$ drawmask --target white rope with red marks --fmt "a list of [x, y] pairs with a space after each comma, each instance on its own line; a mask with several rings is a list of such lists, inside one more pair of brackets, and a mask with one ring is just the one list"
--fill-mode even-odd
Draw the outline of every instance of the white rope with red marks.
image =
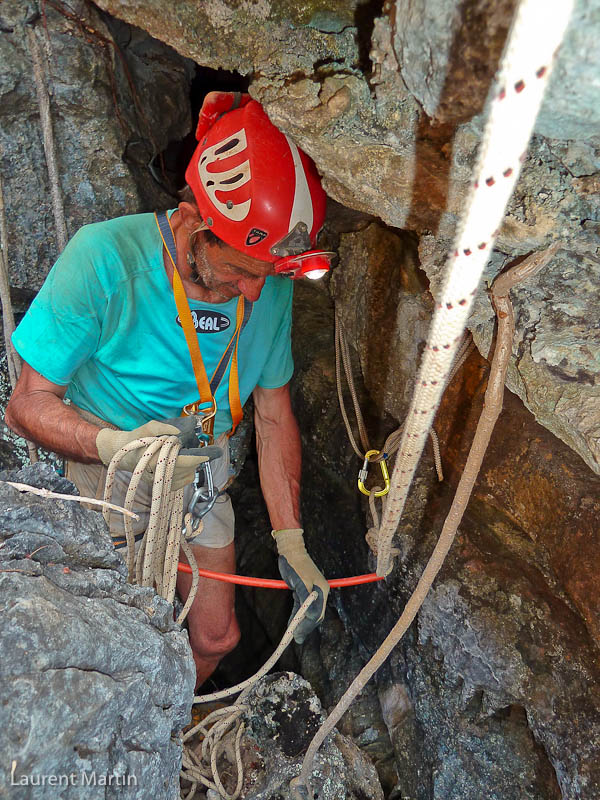
[[436, 308], [394, 470], [377, 542], [377, 575], [387, 575], [392, 569], [392, 540], [400, 519], [414, 474], [441, 398], [448, 374], [465, 328], [475, 294], [501, 224], [507, 204], [518, 178], [552, 67], [554, 56], [566, 30], [573, 4], [572, 0], [523, 0], [518, 8], [489, 105], [489, 110], [474, 179], [452, 253], [447, 262], [445, 282]]
[[[449, 272], [435, 315], [392, 479], [392, 486], [378, 541], [378, 574], [388, 574], [390, 567], [392, 538], [401, 514], [412, 478], [467, 320], [472, 300], [519, 172], [556, 52], [568, 24], [573, 0], [522, 0], [510, 33], [490, 108], [474, 183], [464, 220], [457, 237], [457, 245], [448, 265]], [[380, 647], [356, 677], [311, 741], [298, 776], [290, 782], [291, 796], [296, 800], [305, 800], [312, 796], [309, 779], [317, 750], [362, 689], [396, 646], [415, 617], [445, 559], [465, 508], [500, 408], [506, 368], [512, 349], [511, 333], [496, 351], [486, 398], [476, 437], [469, 454], [470, 468], [466, 468], [436, 547], [404, 611]], [[508, 318], [505, 308], [498, 308], [498, 319]], [[486, 403], [496, 416], [486, 412]], [[488, 392], [496, 396], [488, 399]]]

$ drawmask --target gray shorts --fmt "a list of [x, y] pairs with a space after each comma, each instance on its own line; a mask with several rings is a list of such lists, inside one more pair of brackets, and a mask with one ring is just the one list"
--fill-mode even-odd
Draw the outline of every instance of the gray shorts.
[[[235, 520], [231, 501], [227, 493], [223, 493], [218, 498], [211, 510], [203, 518], [203, 527], [201, 532], [190, 540], [190, 544], [213, 548], [221, 548], [230, 544], [234, 539], [234, 528]], [[69, 460], [66, 464], [66, 477], [74, 483], [82, 496], [103, 499], [107, 469], [102, 465], [81, 463]], [[151, 485], [140, 483], [135, 498], [133, 510], [140, 516], [140, 520], [133, 520], [133, 532], [140, 540], [149, 522], [151, 499]], [[230, 459], [228, 437], [223, 433], [214, 443], [223, 449], [223, 457], [211, 462], [214, 484], [221, 489], [230, 481]], [[112, 502], [123, 507], [127, 490], [131, 477], [131, 472], [117, 470], [112, 493]], [[125, 550], [125, 532], [122, 513], [110, 512], [110, 532], [117, 548]], [[184, 491], [184, 514], [190, 502], [195, 489], [194, 484], [189, 484]], [[100, 507], [88, 505], [88, 508], [98, 511]]]

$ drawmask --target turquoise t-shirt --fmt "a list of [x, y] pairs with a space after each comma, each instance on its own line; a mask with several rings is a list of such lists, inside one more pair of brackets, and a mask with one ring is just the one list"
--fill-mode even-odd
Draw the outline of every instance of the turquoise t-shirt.
[[[190, 357], [171, 288], [163, 264], [161, 240], [153, 214], [139, 214], [84, 226], [65, 248], [11, 339], [22, 358], [49, 381], [68, 386], [66, 396], [80, 407], [128, 431], [151, 419], [165, 419], [179, 415], [183, 406], [199, 398]], [[239, 340], [238, 359], [240, 398], [243, 405], [255, 387], [276, 388], [286, 384], [293, 374], [290, 334], [293, 283], [288, 278], [268, 277]], [[238, 297], [219, 305], [190, 300], [206, 371], [210, 378], [235, 329]], [[215, 422], [215, 436], [230, 429], [232, 423], [228, 402], [229, 366], [216, 392], [218, 410]]]

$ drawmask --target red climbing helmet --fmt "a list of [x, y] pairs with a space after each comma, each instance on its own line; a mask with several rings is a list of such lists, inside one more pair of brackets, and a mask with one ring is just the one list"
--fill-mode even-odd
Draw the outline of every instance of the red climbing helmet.
[[201, 216], [211, 231], [230, 246], [257, 259], [274, 263], [275, 271], [293, 278], [306, 277], [319, 278], [329, 270], [333, 253], [314, 249], [317, 235], [324, 222], [326, 199], [314, 162], [271, 123], [260, 104], [245, 94], [213, 91], [206, 96], [200, 113], [196, 134], [199, 143], [187, 168], [185, 177], [194, 194]]

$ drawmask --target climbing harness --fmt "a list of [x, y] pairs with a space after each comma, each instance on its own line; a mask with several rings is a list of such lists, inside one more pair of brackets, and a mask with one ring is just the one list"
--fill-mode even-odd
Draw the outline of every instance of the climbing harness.
[[[441, 298], [438, 302], [403, 437], [378, 538], [378, 574], [387, 575], [391, 568], [391, 544], [426, 437], [446, 382], [477, 288], [519, 173], [557, 51], [570, 19], [573, 0], [553, 4], [552, 13], [548, 14], [546, 0], [522, 0], [511, 28], [492, 98], [471, 193], [448, 266]], [[506, 371], [512, 350], [514, 323], [507, 287], [506, 294], [496, 298], [495, 307], [498, 324], [498, 333], [483, 410], [462, 476], [437, 544], [402, 614], [376, 653], [359, 673], [310, 743], [300, 773], [291, 783], [293, 800], [303, 800], [311, 794], [309, 780], [315, 753], [358, 694], [396, 646], [414, 619], [449, 551], [475, 482], [494, 426], [501, 409]], [[555, 254], [551, 248], [544, 253], [537, 253], [527, 259], [539, 268]]]
[[229, 390], [229, 403], [232, 420], [231, 436], [244, 416], [240, 398], [238, 370], [238, 347], [241, 334], [249, 321], [253, 306], [252, 302], [240, 295], [237, 306], [235, 330], [210, 380], [208, 379], [202, 358], [192, 315], [179, 272], [176, 265], [177, 256], [174, 236], [167, 213], [155, 213], [156, 222], [165, 248], [173, 267], [173, 293], [188, 348], [199, 393], [199, 400], [184, 407], [183, 414], [189, 416], [196, 414], [203, 444], [212, 444], [214, 424], [217, 408], [215, 396], [218, 387], [230, 363]]

